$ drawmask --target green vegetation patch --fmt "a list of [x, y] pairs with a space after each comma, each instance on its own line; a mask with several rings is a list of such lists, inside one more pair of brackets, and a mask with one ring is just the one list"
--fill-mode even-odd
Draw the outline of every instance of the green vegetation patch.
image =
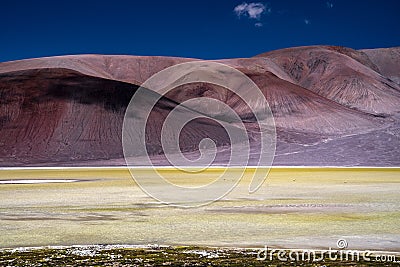
[[279, 261], [276, 256], [274, 260], [257, 260], [258, 249], [233, 249], [190, 247], [161, 247], [156, 245], [145, 247], [101, 246], [79, 246], [54, 248], [12, 249], [5, 249], [0, 251], [0, 265], [3, 266], [399, 266], [399, 263], [393, 262], [375, 262], [373, 256], [371, 262], [359, 261], [332, 261], [326, 258], [318, 262], [306, 261], [287, 261], [285, 262]]

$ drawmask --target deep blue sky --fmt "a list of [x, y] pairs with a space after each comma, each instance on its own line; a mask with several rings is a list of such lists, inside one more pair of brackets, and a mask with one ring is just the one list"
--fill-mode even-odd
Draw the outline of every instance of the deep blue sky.
[[[394, 0], [310, 0], [298, 1], [278, 0], [256, 1], [229, 0], [145, 1], [100, 1], [74, 1], [41, 0], [32, 1], [2, 0], [0, 4], [0, 62], [18, 59], [56, 55], [94, 53], [105, 54], [160, 55], [202, 58], [206, 59], [240, 57], [248, 57], [267, 51], [286, 47], [317, 44], [341, 45], [356, 48], [368, 48], [400, 46], [400, 0]], [[265, 5], [265, 11], [259, 19], [252, 19], [244, 12], [239, 18], [233, 9], [244, 2], [251, 3], [261, 3]], [[261, 23], [263, 27], [256, 27], [255, 23]]]

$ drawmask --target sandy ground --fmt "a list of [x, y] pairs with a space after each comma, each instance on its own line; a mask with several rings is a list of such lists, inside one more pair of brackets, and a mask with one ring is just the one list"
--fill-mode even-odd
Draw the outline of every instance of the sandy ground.
[[[400, 168], [273, 168], [265, 183], [257, 193], [249, 195], [247, 190], [251, 169], [247, 170], [241, 183], [222, 200], [200, 208], [182, 209], [163, 205], [143, 193], [130, 176], [128, 170], [121, 168], [86, 168], [76, 169], [0, 170], [0, 217], [1, 247], [89, 244], [126, 244], [143, 245], [150, 244], [243, 247], [259, 247], [310, 248], [336, 248], [337, 239], [346, 239], [349, 249], [362, 249], [400, 251], [400, 230], [398, 226], [400, 221]], [[214, 169], [206, 172], [203, 180], [188, 180], [188, 175], [176, 171], [161, 169], [162, 173], [178, 183], [200, 185], [211, 180], [222, 169]], [[44, 183], [4, 183], [4, 181], [27, 180], [51, 180]], [[53, 183], [52, 180], [75, 180], [67, 183]]]

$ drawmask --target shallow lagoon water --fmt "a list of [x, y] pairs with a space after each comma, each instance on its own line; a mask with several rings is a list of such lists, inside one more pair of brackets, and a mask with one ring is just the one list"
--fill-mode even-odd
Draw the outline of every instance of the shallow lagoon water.
[[[252, 169], [247, 169], [241, 183], [229, 194], [221, 200], [202, 207], [185, 209], [168, 206], [160, 203], [145, 194], [135, 183], [126, 168], [56, 168], [52, 169], [8, 169], [0, 171], [0, 180], [75, 180], [80, 182], [60, 183], [0, 184], [0, 247], [93, 244], [122, 244], [145, 245], [150, 244], [240, 247], [260, 247], [311, 248], [335, 248], [337, 239], [346, 239], [349, 249], [362, 249], [400, 251], [400, 193], [400, 168], [273, 168], [262, 187], [254, 194], [247, 193]], [[177, 183], [195, 186], [210, 182], [222, 170], [217, 168], [206, 171], [203, 180], [194, 181], [174, 170], [159, 168], [161, 172]]]

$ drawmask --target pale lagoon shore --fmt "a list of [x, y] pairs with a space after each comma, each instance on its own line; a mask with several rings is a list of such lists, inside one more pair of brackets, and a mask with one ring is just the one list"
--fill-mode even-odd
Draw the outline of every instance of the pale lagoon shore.
[[[0, 169], [0, 230], [2, 234], [0, 247], [5, 248], [57, 245], [118, 244], [136, 245], [159, 244], [169, 246], [209, 246], [239, 248], [249, 247], [258, 248], [263, 246], [304, 249], [313, 248], [326, 249], [336, 246], [337, 239], [346, 239], [349, 249], [369, 250], [400, 251], [400, 230], [398, 226], [400, 219], [400, 195], [398, 191], [400, 184], [400, 168], [296, 168], [274, 167], [260, 190], [250, 195], [247, 190], [252, 169], [247, 169], [241, 183], [230, 193], [220, 201], [198, 208], [183, 209], [163, 205], [146, 195], [134, 182], [126, 168], [66, 168]], [[167, 168], [160, 171], [177, 183], [200, 185], [212, 180], [223, 169], [215, 168], [205, 171], [203, 181], [188, 180], [178, 172]]]

